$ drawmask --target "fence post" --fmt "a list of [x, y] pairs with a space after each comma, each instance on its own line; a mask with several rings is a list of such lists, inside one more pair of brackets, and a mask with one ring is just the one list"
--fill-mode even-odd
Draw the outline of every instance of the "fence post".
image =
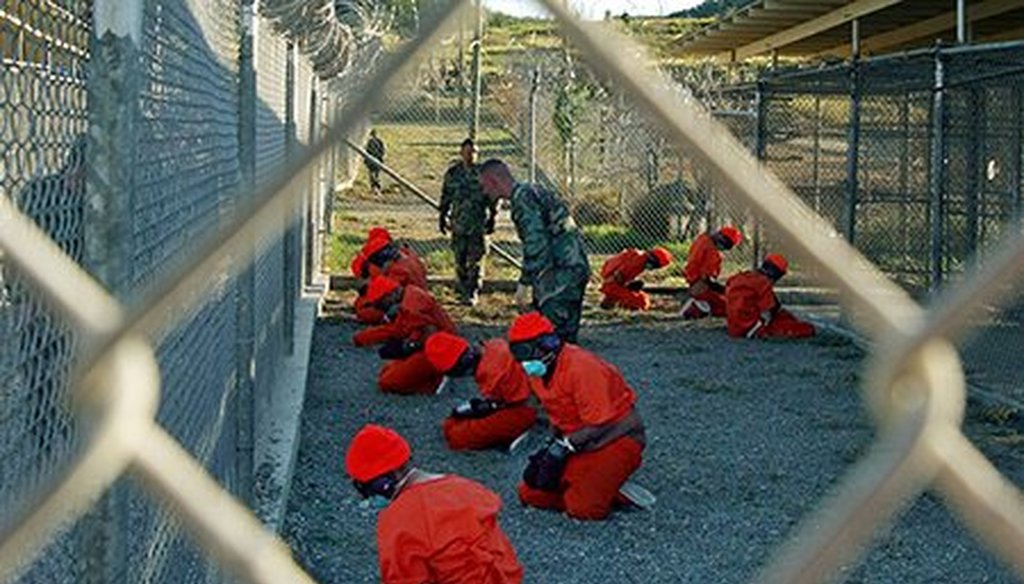
[[[283, 325], [285, 351], [288, 356], [294, 353], [295, 298], [298, 288], [296, 284], [300, 281], [296, 240], [298, 220], [298, 213], [294, 209], [285, 217], [283, 236], [284, 271], [283, 280]], [[288, 41], [285, 76], [286, 91], [285, 110], [285, 135], [286, 160], [290, 163], [298, 153], [296, 114], [296, 45]]]
[[[132, 288], [132, 248], [131, 225], [133, 195], [137, 182], [135, 161], [141, 118], [140, 101], [144, 78], [142, 51], [144, 4], [143, 0], [96, 0], [93, 9], [93, 30], [88, 67], [89, 130], [90, 146], [87, 151], [86, 203], [84, 221], [84, 266], [118, 298], [124, 299]], [[86, 584], [128, 581], [127, 522], [127, 494], [122, 486], [114, 486], [83, 517], [78, 546], [85, 561], [78, 581]]]
[[984, 154], [983, 132], [986, 122], [987, 113], [985, 107], [985, 100], [981, 90], [973, 87], [969, 90], [969, 110], [971, 114], [970, 127], [968, 141], [965, 199], [965, 262], [977, 251], [979, 224], [979, 201], [983, 182], [980, 178], [984, 163], [982, 159]]
[[540, 85], [541, 72], [539, 65], [533, 71], [529, 96], [528, 127], [529, 169], [529, 183], [536, 183], [537, 146], [536, 137], [536, 119], [537, 97]]
[[946, 169], [945, 162], [945, 107], [944, 84], [944, 65], [941, 47], [936, 47], [934, 57], [934, 79], [931, 116], [930, 145], [930, 188], [929, 211], [931, 244], [930, 245], [930, 285], [933, 292], [937, 290], [942, 282], [943, 276], [944, 240], [943, 226], [944, 220], [944, 193]]
[[1022, 158], [1024, 154], [1022, 147], [1024, 143], [1024, 113], [1022, 109], [1024, 105], [1024, 90], [1019, 83], [1014, 85], [1012, 91], [1013, 125], [1015, 129], [1012, 133], [1012, 147], [1011, 180], [1013, 200], [1014, 219], [1019, 227], [1024, 217], [1024, 191], [1022, 191]]
[[855, 54], [850, 65], [850, 104], [848, 134], [848, 146], [846, 166], [846, 184], [845, 203], [842, 218], [842, 225], [843, 235], [851, 245], [855, 243], [856, 229], [856, 214], [859, 192], [859, 154], [861, 111], [861, 85], [860, 62], [859, 56]]
[[814, 102], [815, 104], [815, 119], [813, 135], [812, 183], [814, 191], [814, 209], [816, 213], [821, 214], [821, 132], [822, 128], [821, 111], [821, 98], [820, 94], [815, 94]]
[[[235, 368], [236, 416], [236, 472], [239, 497], [249, 505], [253, 505], [254, 457], [254, 375], [252, 364], [255, 352], [254, 300], [255, 282], [255, 245], [251, 242], [246, 252], [239, 259], [244, 267], [239, 273], [236, 284], [236, 324], [237, 330]], [[241, 0], [242, 21], [239, 62], [239, 119], [238, 128], [241, 193], [246, 194], [254, 192], [256, 165], [256, 117], [257, 103], [254, 53], [256, 40], [256, 5], [254, 0]]]
[[475, 0], [475, 27], [473, 45], [472, 69], [473, 79], [473, 93], [471, 119], [469, 125], [469, 137], [476, 140], [478, 135], [480, 117], [482, 84], [481, 61], [483, 26], [483, 9], [482, 0]]
[[457, 53], [457, 79], [458, 111], [460, 116], [465, 116], [465, 97], [466, 89], [464, 68], [465, 64], [464, 48], [465, 42], [465, 11], [460, 9], [458, 18]]
[[[766, 84], [761, 74], [756, 84], [755, 101], [755, 141], [754, 145], [756, 158], [763, 164], [766, 158], [767, 138], [767, 127]], [[762, 234], [760, 224], [756, 216], [752, 216], [753, 225], [752, 246], [752, 264], [755, 269], [759, 266], [762, 254]]]

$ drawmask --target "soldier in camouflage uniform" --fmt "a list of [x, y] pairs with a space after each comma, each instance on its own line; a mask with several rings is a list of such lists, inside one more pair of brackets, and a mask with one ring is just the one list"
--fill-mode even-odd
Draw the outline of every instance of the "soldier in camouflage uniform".
[[515, 181], [505, 163], [493, 158], [480, 166], [480, 181], [483, 192], [493, 199], [510, 199], [512, 219], [523, 247], [523, 266], [517, 296], [521, 308], [527, 309], [525, 299], [532, 286], [532, 305], [553, 323], [559, 336], [567, 342], [576, 343], [581, 319], [583, 298], [590, 274], [590, 266], [585, 252], [583, 238], [564, 202], [558, 197], [539, 186]]
[[475, 305], [482, 278], [481, 263], [487, 252], [486, 236], [494, 232], [496, 206], [482, 193], [478, 177], [479, 167], [476, 163], [477, 149], [472, 139], [466, 139], [461, 146], [460, 154], [461, 160], [450, 167], [444, 177], [440, 206], [439, 231], [446, 235], [450, 224], [453, 251], [455, 258], [458, 291], [462, 304]]

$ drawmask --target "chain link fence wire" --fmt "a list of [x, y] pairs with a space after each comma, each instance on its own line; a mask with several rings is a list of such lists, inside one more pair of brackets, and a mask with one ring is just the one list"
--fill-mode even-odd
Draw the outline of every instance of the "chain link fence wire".
[[[57, 5], [32, 2], [6, 3], [0, 11], [0, 197], [8, 198], [56, 242], [60, 249], [79, 262], [84, 256], [85, 134], [88, 124], [86, 70], [91, 30], [91, 1], [71, 1]], [[0, 530], [6, 530], [25, 498], [67, 466], [81, 444], [80, 428], [65, 405], [76, 338], [60, 319], [53, 315], [5, 262], [0, 251]], [[26, 574], [26, 581], [51, 582], [75, 581], [78, 534], [74, 529], [57, 539], [47, 562], [34, 565]]]
[[[747, 211], [716, 195], [716, 180], [691, 157], [671, 146], [665, 136], [637, 112], [630, 100], [597, 76], [571, 48], [566, 52], [559, 37], [535, 39], [535, 35], [550, 34], [550, 27], [537, 31], [527, 27], [500, 47], [491, 46], [486, 31], [483, 44], [479, 126], [476, 139], [481, 161], [494, 156], [507, 160], [519, 180], [534, 180], [561, 194], [569, 202], [576, 220], [583, 228], [592, 262], [597, 271], [605, 259], [627, 247], [648, 248], [657, 245], [666, 246], [683, 259], [690, 241], [703, 231], [732, 221], [755, 231]], [[388, 147], [384, 162], [430, 194], [439, 197], [445, 170], [458, 160], [459, 143], [470, 134], [473, 106], [472, 31], [466, 18], [463, 29], [446, 38], [414, 73], [395, 86], [372, 117], [372, 123]], [[364, 174], [345, 200], [342, 219], [353, 232], [364, 232], [373, 221], [391, 221], [426, 258], [431, 273], [450, 277], [455, 269], [446, 238], [436, 232], [436, 215], [427, 206], [386, 179], [381, 194], [371, 193]], [[676, 91], [692, 100], [697, 92], [715, 92], [717, 117], [753, 146], [757, 120], [753, 92], [721, 92], [715, 83], [725, 69], [704, 65], [666, 68], [665, 74], [687, 80]], [[343, 271], [360, 243], [358, 234], [337, 239], [343, 249], [328, 263]], [[757, 249], [751, 238], [728, 256], [734, 267], [748, 267]], [[519, 246], [510, 224], [501, 222], [494, 240], [513, 251]], [[660, 283], [676, 286], [684, 283], [679, 269], [652, 274]], [[514, 269], [492, 260], [490, 278], [514, 277]], [[752, 76], [753, 71], [733, 72], [730, 79]]]
[[[94, 38], [92, 1], [54, 2], [35, 0], [0, 7], [0, 193], [33, 219], [73, 260], [100, 273], [118, 296], [127, 300], [171, 267], [236, 211], [240, 189], [240, 49], [245, 11], [236, 0], [206, 2], [149, 0], [141, 4], [139, 43], [126, 65], [122, 96], [105, 95], [101, 82], [87, 86], [87, 79], [116, 58], [118, 39]], [[163, 387], [158, 420], [224, 488], [249, 501], [238, 472], [239, 457], [252, 456], [250, 438], [239, 442], [239, 415], [274, 392], [275, 371], [286, 353], [286, 328], [297, 296], [302, 234], [298, 226], [291, 233], [292, 271], [287, 273], [283, 232], [266, 234], [259, 243], [253, 290], [242, 290], [237, 278], [211, 278], [201, 293], [203, 300], [156, 340]], [[0, 530], [8, 530], [31, 493], [67, 467], [81, 446], [79, 429], [68, 408], [68, 387], [75, 337], [39, 303], [0, 254], [0, 500]], [[20, 577], [19, 582], [204, 582], [218, 574], [180, 528], [179, 520], [128, 481], [121, 480], [95, 511], [68, 531]], [[314, 65], [296, 54], [266, 19], [258, 18], [256, 115], [256, 182], [265, 182], [284, 168], [290, 142], [308, 147], [314, 127]], [[117, 137], [105, 110], [87, 108], [94, 99], [126, 102], [121, 118], [132, 117], [132, 146], [119, 149], [128, 159], [111, 157], [105, 140]], [[126, 191], [103, 213], [87, 212], [86, 191], [119, 173], [127, 178]], [[238, 336], [248, 329], [256, 335], [255, 394], [239, 395], [238, 350], [251, 340]], [[88, 242], [103, 237], [106, 229], [116, 233], [118, 261], [106, 257]], [[250, 329], [240, 327], [239, 293], [253, 296]], [[331, 184], [308, 185], [322, 196]]]
[[[804, 200], [879, 267], [917, 297], [924, 298], [950, 281], [958, 281], [976, 261], [984, 262], [997, 243], [1020, 229], [1022, 142], [1024, 71], [1019, 65], [1024, 54], [1021, 42], [979, 47], [944, 47], [811, 69], [764, 74], [757, 87], [763, 103], [764, 162]], [[1017, 412], [1024, 404], [1014, 357], [1024, 344], [1023, 320], [1018, 301], [1003, 309], [991, 308], [970, 340], [962, 344], [969, 382]]]
[[[151, 281], [236, 209], [241, 174], [239, 56], [246, 20], [238, 3], [145, 2], [139, 60], [118, 60], [124, 49], [106, 30], [88, 50], [67, 39], [88, 39], [91, 5], [83, 2], [79, 12], [39, 0], [0, 12], [3, 51], [0, 186], [71, 255], [99, 273], [122, 299]], [[883, 59], [815, 72], [814, 91], [770, 90], [773, 79], [760, 79], [751, 91], [718, 92], [717, 112], [769, 166], [781, 161], [836, 229], [870, 252], [870, 234], [892, 232], [873, 223], [892, 220], [891, 213], [859, 211], [887, 206], [886, 192], [905, 183], [886, 174], [884, 157], [906, 152], [908, 190], [927, 182], [929, 242], [927, 266], [929, 285], [962, 271], [972, 252], [988, 248], [1020, 210], [1020, 143], [1001, 123], [1022, 115], [1011, 80], [1019, 46], [909, 54], [898, 67]], [[565, 195], [582, 217], [591, 205], [595, 219], [584, 223], [591, 251], [682, 242], [692, 229], [727, 220], [753, 224], [742, 202], [758, 208], [786, 233], [753, 237], [753, 244], [784, 239], [801, 248], [873, 314], [874, 331], [897, 333], [895, 356], [919, 346], [917, 313], [904, 296], [870, 297], [866, 286], [821, 258], [859, 258], [815, 229], [802, 234], [793, 209], [775, 212], [756, 195], [754, 178], [767, 179], [734, 153], [703, 149], [691, 133], [695, 116], [673, 118], [612, 55], [585, 33], [569, 27], [606, 73], [630, 90], [623, 94], [564, 54], [529, 55], [528, 67], [509, 59], [488, 64], [479, 137], [484, 154], [508, 157], [521, 177], [530, 171]], [[194, 306], [157, 340], [164, 395], [157, 419], [226, 490], [237, 489], [238, 422], [236, 348], [244, 344], [233, 299], [252, 293], [257, 396], [271, 389], [267, 378], [286, 351], [298, 238], [284, 240], [284, 222], [258, 245], [253, 291], [226, 277], [206, 280]], [[24, 306], [37, 306], [11, 270], [4, 269], [0, 321], [5, 327], [2, 343], [19, 338], [0, 363], [4, 397], [20, 422], [2, 430], [0, 475], [42, 484], [75, 449], [76, 427], [64, 409], [66, 379], [45, 375], [66, 370], [73, 342], [23, 344], [20, 337], [69, 339], [50, 319], [29, 327]], [[178, 531], [178, 521], [124, 485], [29, 569], [22, 581], [127, 580], [149, 582], [199, 582], [219, 576]], [[395, 165], [434, 189], [468, 127], [466, 82], [453, 93], [441, 49], [436, 59], [383, 102], [375, 120], [411, 160]], [[308, 70], [296, 60], [294, 42], [257, 25], [256, 164], [260, 184], [301, 151], [302, 129], [315, 117]], [[926, 453], [907, 447], [919, 464], [946, 465], [938, 484], [979, 532], [987, 523], [1011, 534], [1014, 507], [1008, 498], [972, 490], [971, 478], [952, 471], [985, 470], [989, 479], [1000, 478], [945, 420], [927, 412], [911, 422], [943, 431], [952, 451]], [[853, 530], [853, 541], [890, 519], [896, 500], [917, 494], [928, 479], [924, 468], [887, 467], [873, 454], [857, 468], [881, 487], [869, 493], [848, 480], [842, 496], [824, 506], [830, 528]], [[130, 193], [111, 226], [92, 225], [94, 192], [75, 236], [76, 184], [67, 178], [82, 131], [89, 135], [84, 149], [89, 190], [112, 180], [114, 194]], [[955, 400], [956, 361], [932, 343], [927, 356], [913, 359], [908, 375], [928, 386], [931, 398]], [[827, 570], [852, 554], [847, 542], [843, 552], [806, 548], [767, 572], [777, 577], [821, 557], [815, 570]], [[725, 169], [734, 161], [738, 177], [713, 178], [711, 171], [668, 144], [695, 143], [701, 159]], [[17, 510], [29, 485], [8, 486], [0, 481], [1, 509]], [[839, 164], [822, 143], [834, 148], [846, 118], [845, 174], [824, 169]], [[128, 102], [130, 136], [106, 108], [108, 99]], [[936, 315], [935, 330], [953, 327], [959, 316], [954, 305]], [[127, 70], [125, 94], [103, 94], [104, 83]], [[896, 446], [918, 429], [917, 425], [883, 437], [880, 446]], [[394, 200], [363, 196], [367, 210], [395, 210]], [[657, 128], [631, 111], [645, 105], [667, 123]], [[120, 247], [102, 247], [100, 226], [126, 238]], [[763, 199], [785, 204], [784, 189], [768, 180]], [[867, 82], [876, 71], [890, 71], [890, 81], [872, 93]], [[888, 390], [896, 372], [880, 365], [877, 391]], [[922, 263], [904, 244], [891, 244], [909, 267]], [[58, 210], [57, 227], [31, 213], [34, 207]], [[894, 406], [869, 392], [873, 406], [895, 416]], [[875, 271], [864, 269], [878, 291], [892, 293]], [[1014, 541], [987, 541], [1010, 559]], [[996, 112], [1009, 90], [1017, 111]], [[927, 152], [925, 182], [912, 157]], [[86, 93], [80, 68], [89, 63], [93, 78]], [[26, 192], [34, 177], [60, 177]], [[978, 129], [961, 118], [985, 111]], [[937, 448], [933, 435], [922, 435], [919, 448]], [[110, 164], [130, 173], [104, 176]], [[811, 126], [810, 140], [791, 131]], [[997, 182], [1004, 163], [1011, 178]], [[15, 518], [0, 514], [0, 529]], [[125, 257], [96, 258], [111, 250]], [[923, 136], [904, 129], [924, 125]], [[917, 107], [929, 106], [928, 124]], [[677, 86], [673, 97], [692, 98]], [[52, 405], [36, 407], [40, 395]]]

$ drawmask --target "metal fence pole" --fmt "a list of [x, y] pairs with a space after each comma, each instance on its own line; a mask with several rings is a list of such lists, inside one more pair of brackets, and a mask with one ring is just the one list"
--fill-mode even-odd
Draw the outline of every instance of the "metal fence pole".
[[[286, 355], [294, 354], [295, 298], [299, 281], [296, 238], [297, 212], [293, 210], [291, 214], [285, 218], [283, 237], [284, 270], [283, 281], [283, 315], [282, 322]], [[289, 164], [296, 158], [298, 151], [295, 101], [296, 97], [296, 45], [290, 41], [287, 46], [287, 52], [285, 76], [286, 93], [285, 108], [285, 136], [286, 159]]]
[[934, 56], [934, 79], [931, 116], [930, 143], [931, 154], [930, 159], [930, 191], [929, 210], [931, 243], [930, 248], [930, 283], [933, 293], [940, 287], [943, 279], [944, 237], [944, 198], [946, 167], [945, 159], [946, 141], [944, 79], [944, 64], [941, 48], [936, 48]]
[[[236, 417], [236, 457], [235, 466], [239, 497], [249, 505], [253, 505], [254, 455], [254, 405], [253, 395], [255, 382], [252, 365], [255, 352], [254, 301], [255, 285], [255, 247], [252, 243], [246, 253], [238, 259], [246, 267], [239, 273], [236, 283], [236, 325], [237, 329], [235, 369]], [[256, 4], [254, 0], [241, 0], [242, 20], [239, 67], [239, 157], [242, 193], [254, 192], [256, 167], [256, 124], [257, 96], [254, 54], [256, 30]]]
[[1024, 190], [1022, 190], [1022, 163], [1024, 140], [1024, 97], [1024, 89], [1020, 83], [1014, 85], [1012, 90], [1013, 124], [1014, 130], [1012, 134], [1011, 189], [1014, 222], [1019, 226], [1024, 218], [1022, 214], [1024, 207]]
[[821, 141], [822, 119], [821, 96], [815, 93], [815, 118], [813, 134], [813, 153], [812, 176], [814, 195], [814, 209], [816, 213], [821, 213]]
[[482, 84], [482, 55], [483, 17], [484, 19], [482, 0], [475, 0], [475, 27], [473, 45], [472, 67], [473, 83], [473, 92], [471, 118], [469, 125], [469, 137], [476, 140], [478, 134], [480, 119]]
[[537, 98], [540, 85], [541, 72], [539, 66], [533, 70], [531, 81], [531, 86], [529, 96], [528, 129], [529, 165], [529, 183], [536, 183], [537, 177], [536, 169], [537, 163], [536, 119]]
[[[83, 224], [85, 248], [83, 256], [84, 266], [118, 298], [124, 299], [132, 289], [132, 242], [130, 220], [132, 216], [132, 198], [137, 182], [135, 158], [142, 115], [140, 106], [144, 77], [142, 66], [143, 18], [145, 7], [143, 0], [96, 0], [93, 11], [94, 36], [91, 40], [88, 82], [90, 147], [87, 151], [86, 206]], [[83, 519], [80, 543], [81, 554], [85, 560], [80, 581], [86, 584], [128, 581], [127, 494], [123, 487], [118, 486], [109, 490]]]
[[843, 234], [852, 245], [855, 241], [856, 227], [856, 213], [858, 200], [859, 180], [858, 181], [861, 111], [861, 88], [860, 61], [856, 55], [850, 64], [850, 105], [848, 135], [848, 145], [846, 167], [846, 185], [845, 202], [842, 223]]
[[[763, 165], [766, 159], [768, 123], [767, 116], [767, 104], [766, 85], [762, 76], [756, 84], [755, 101], [755, 156]], [[751, 221], [753, 225], [752, 246], [752, 265], [755, 269], [759, 266], [763, 252], [762, 247], [762, 232], [760, 222], [752, 214]]]
[[968, 138], [968, 150], [966, 154], [965, 217], [965, 261], [976, 252], [978, 241], [980, 191], [982, 187], [981, 174], [984, 164], [983, 134], [986, 122], [985, 100], [981, 90], [974, 88], [969, 88], [969, 110], [972, 114]]
[[459, 16], [457, 42], [457, 80], [458, 110], [460, 115], [465, 115], [465, 98], [466, 88], [464, 66], [465, 68], [465, 11], [460, 11]]

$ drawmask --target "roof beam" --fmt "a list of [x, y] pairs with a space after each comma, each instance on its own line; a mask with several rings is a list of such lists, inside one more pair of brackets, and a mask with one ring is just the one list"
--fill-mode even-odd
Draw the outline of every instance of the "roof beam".
[[[764, 52], [769, 52], [844, 24], [861, 17], [903, 2], [905, 0], [857, 0], [819, 17], [782, 31], [755, 42], [738, 48], [735, 52], [735, 60], [742, 60]], [[718, 56], [720, 60], [730, 60], [734, 57], [731, 53]], [[766, 0], [766, 7], [770, 8], [771, 4]], [[794, 0], [784, 0], [789, 3]]]
[[[956, 11], [951, 11], [917, 23], [861, 40], [862, 51], [876, 52], [945, 31], [954, 29], [956, 25]], [[982, 20], [1024, 7], [1024, 0], [987, 0], [967, 6], [967, 19], [969, 23]], [[821, 55], [847, 56], [851, 48], [848, 43], [822, 51]]]

